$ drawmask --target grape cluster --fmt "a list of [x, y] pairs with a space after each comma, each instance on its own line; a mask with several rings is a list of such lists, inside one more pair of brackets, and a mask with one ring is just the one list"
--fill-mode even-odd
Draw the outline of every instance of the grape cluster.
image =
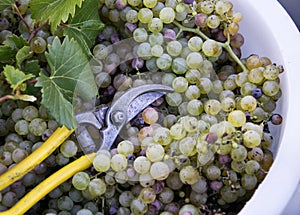
[[[268, 126], [281, 124], [282, 118], [275, 110], [282, 93], [280, 87], [280, 75], [283, 71], [282, 67], [275, 64], [268, 58], [259, 56], [254, 54], [246, 58], [242, 58], [241, 48], [244, 43], [244, 37], [239, 31], [239, 24], [242, 19], [242, 13], [234, 12], [232, 3], [224, 0], [205, 0], [201, 1], [187, 0], [99, 0], [99, 14], [106, 26], [98, 36], [92, 51], [94, 57], [90, 63], [99, 91], [99, 96], [95, 103], [101, 107], [108, 107], [113, 99], [117, 99], [126, 90], [132, 87], [153, 83], [171, 86], [175, 91], [157, 100], [135, 117], [122, 131], [111, 149], [98, 151], [91, 168], [75, 174], [72, 179], [57, 187], [27, 213], [30, 214], [67, 214], [86, 215], [117, 214], [121, 215], [138, 214], [185, 215], [238, 213], [252, 195], [271, 167], [273, 160], [273, 155], [270, 149], [273, 143], [273, 138]], [[57, 123], [49, 118], [46, 111], [37, 104], [9, 101], [1, 103], [0, 120], [0, 174], [18, 163], [43, 143], [57, 127]], [[63, 145], [32, 171], [9, 187], [0, 192], [0, 212], [10, 207], [29, 190], [49, 175], [83, 154], [75, 138], [71, 137]], [[31, 40], [30, 47], [42, 64], [47, 44], [51, 44], [53, 36], [42, 27]], [[26, 38], [30, 37], [28, 27], [33, 29], [34, 23], [27, 8], [28, 1], [19, 0], [18, 7], [29, 25], [20, 22], [18, 31]], [[10, 34], [9, 23], [17, 20], [5, 9], [0, 20], [0, 43]], [[75, 112], [82, 112], [93, 108], [94, 104], [87, 103], [81, 98], [75, 98]], [[59, 29], [55, 34], [60, 35]]]
[[[269, 122], [277, 126], [283, 119], [275, 111], [277, 101], [281, 96], [279, 74], [283, 72], [282, 67], [272, 63], [270, 58], [254, 55], [241, 59], [241, 48], [244, 43], [244, 37], [239, 32], [239, 23], [242, 19], [242, 14], [233, 12], [233, 5], [226, 1], [178, 1], [174, 0], [160, 1], [151, 0], [121, 1], [100, 1], [100, 14], [107, 26], [97, 39], [98, 43], [93, 50], [95, 59], [92, 66], [100, 92], [99, 104], [109, 104], [108, 96], [117, 98], [125, 89], [148, 83], [164, 84], [173, 88], [173, 92], [153, 103], [127, 125], [121, 136], [110, 151], [100, 150], [93, 161], [93, 167], [97, 173], [95, 178], [88, 172], [81, 172], [74, 176], [73, 184], [76, 189], [88, 191], [93, 198], [104, 197], [106, 202], [102, 209], [105, 213], [116, 214], [193, 214], [238, 213], [264, 178], [273, 162], [273, 156], [269, 148], [274, 141], [269, 130]], [[112, 195], [106, 196], [111, 189], [115, 189]], [[122, 198], [124, 194], [128, 199], [125, 203]]]

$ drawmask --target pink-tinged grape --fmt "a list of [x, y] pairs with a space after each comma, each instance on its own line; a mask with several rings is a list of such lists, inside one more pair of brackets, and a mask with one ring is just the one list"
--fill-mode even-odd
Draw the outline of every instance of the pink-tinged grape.
[[281, 115], [279, 114], [273, 114], [270, 119], [271, 123], [274, 125], [280, 125], [281, 124], [283, 119]]
[[177, 39], [176, 38], [176, 32], [172, 29], [167, 29], [164, 31], [164, 35], [163, 36], [166, 41], [169, 41]]
[[144, 119], [145, 123], [149, 124], [153, 124], [157, 122], [159, 117], [159, 115], [156, 109], [152, 108], [153, 107], [149, 107], [145, 109], [144, 109], [142, 113], [142, 118]]
[[198, 13], [195, 17], [195, 23], [197, 26], [202, 27], [202, 28], [206, 26], [206, 21], [208, 16], [206, 15], [208, 14], [202, 13]]

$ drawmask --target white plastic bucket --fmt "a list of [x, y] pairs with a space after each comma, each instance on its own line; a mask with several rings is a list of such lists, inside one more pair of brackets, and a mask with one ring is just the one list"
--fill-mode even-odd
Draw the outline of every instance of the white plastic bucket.
[[267, 56], [274, 62], [284, 66], [285, 72], [281, 77], [282, 79], [281, 84], [283, 95], [280, 101], [279, 110], [282, 114], [284, 118], [284, 123], [279, 130], [274, 130], [275, 134], [276, 144], [274, 150], [276, 157], [274, 162], [267, 176], [255, 192], [253, 196], [241, 211], [239, 215], [247, 215], [260, 214], [269, 215], [286, 214], [285, 209], [293, 194], [298, 184], [300, 177], [300, 147], [300, 55], [300, 33], [287, 13], [276, 0], [232, 0], [235, 10], [241, 12], [244, 18], [240, 25], [241, 31], [245, 38], [245, 44], [243, 48], [243, 56], [246, 57], [250, 54], [255, 53], [261, 56]]

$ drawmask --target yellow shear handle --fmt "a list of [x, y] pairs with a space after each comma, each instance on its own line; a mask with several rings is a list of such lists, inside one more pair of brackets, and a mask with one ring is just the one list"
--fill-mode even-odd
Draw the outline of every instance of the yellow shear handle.
[[84, 170], [88, 168], [92, 165], [92, 161], [97, 153], [92, 153], [83, 156], [64, 167], [50, 176], [38, 185], [16, 203], [13, 207], [8, 210], [4, 212], [0, 212], [0, 215], [22, 215], [28, 210], [36, 203], [45, 196], [51, 191], [59, 185], [66, 181], [76, 173]]
[[15, 166], [7, 171], [1, 175], [0, 176], [0, 191], [24, 176], [27, 173], [32, 170], [35, 166], [39, 164], [44, 160], [68, 138], [73, 132], [73, 130], [69, 130], [64, 126], [55, 130], [55, 132], [38, 148], [27, 157]]

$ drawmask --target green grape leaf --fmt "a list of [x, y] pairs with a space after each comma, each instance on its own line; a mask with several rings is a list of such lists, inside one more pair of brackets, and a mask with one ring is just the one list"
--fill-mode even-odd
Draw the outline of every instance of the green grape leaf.
[[26, 39], [21, 36], [18, 36], [13, 34], [13, 35], [8, 36], [4, 42], [2, 43], [4, 44], [12, 48], [12, 49], [16, 49], [16, 50], [20, 49], [25, 46], [28, 46], [29, 45]]
[[4, 64], [9, 63], [13, 63], [15, 60], [15, 56], [17, 52], [17, 50], [13, 49], [10, 47], [6, 45], [1, 45], [0, 48], [0, 62]]
[[104, 26], [104, 25], [100, 20], [98, 12], [98, 2], [96, 1], [84, 1], [81, 8], [77, 7], [76, 6], [76, 11], [74, 17], [69, 19], [68, 25], [65, 26], [63, 30], [64, 30], [64, 35], [68, 35], [70, 39], [71, 38], [74, 38], [83, 48], [87, 55], [91, 55], [90, 50], [90, 49], [94, 44], [95, 39], [99, 32]]
[[28, 80], [34, 77], [34, 75], [32, 74], [26, 74], [20, 70], [13, 67], [14, 66], [6, 65], [4, 68], [4, 74], [5, 78], [8, 82], [13, 90], [14, 90], [18, 87], [23, 83]]
[[43, 23], [47, 21], [51, 24], [51, 32], [54, 33], [56, 28], [62, 22], [60, 21], [65, 22], [68, 20], [70, 14], [73, 17], [75, 13], [75, 9], [76, 5], [80, 7], [83, 1], [84, 0], [46, 0], [40, 1], [42, 0], [31, 0], [29, 4], [31, 11], [32, 12], [31, 17], [36, 20]]
[[[49, 75], [42, 71], [38, 77], [38, 81], [35, 86], [38, 87], [42, 87], [42, 105], [48, 109], [53, 117], [58, 121], [60, 125], [64, 125], [70, 129], [77, 127], [72, 104], [75, 90], [78, 85], [82, 86], [84, 90], [84, 95], [88, 94], [91, 98], [97, 94], [97, 90], [95, 82], [83, 82], [88, 79], [90, 80], [93, 78], [92, 73], [89, 67], [89, 63], [87, 58], [80, 46], [74, 39], [69, 40], [66, 36], [62, 44], [57, 36], [50, 47], [48, 47], [48, 51], [45, 54], [50, 70], [50, 74]], [[80, 79], [85, 76], [91, 76], [90, 78]]]
[[36, 75], [34, 76], [38, 76], [40, 71], [41, 71], [41, 69], [39, 65], [39, 61], [37, 60], [28, 60], [30, 61], [26, 61], [24, 67], [24, 71], [26, 74], [30, 73]]
[[22, 62], [32, 56], [32, 52], [30, 52], [30, 48], [29, 46], [25, 46], [23, 47], [17, 52], [16, 57], [16, 63], [18, 68], [20, 68]]
[[14, 3], [14, 0], [1, 0], [0, 5], [0, 12], [9, 7]]

